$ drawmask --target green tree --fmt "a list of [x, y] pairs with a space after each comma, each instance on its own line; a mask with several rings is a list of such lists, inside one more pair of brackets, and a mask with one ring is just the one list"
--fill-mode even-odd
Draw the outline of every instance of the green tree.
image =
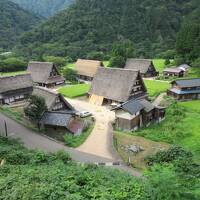
[[169, 65], [170, 64], [170, 60], [168, 59], [166, 59], [164, 64], [167, 65]]
[[109, 59], [109, 67], [116, 67], [123, 68], [125, 64], [127, 58], [131, 58], [135, 56], [134, 51], [133, 43], [131, 41], [127, 40], [128, 41], [124, 41], [113, 45], [110, 61]]
[[46, 103], [45, 104], [45, 99], [42, 97], [34, 95], [32, 95], [31, 97], [30, 95], [29, 101], [29, 105], [25, 108], [24, 109], [25, 114], [28, 118], [37, 123], [38, 123], [42, 116], [44, 112], [45, 111], [47, 110]]
[[199, 57], [200, 53], [200, 25], [198, 24], [194, 24], [190, 23], [192, 24], [185, 24], [181, 29], [177, 35], [176, 44], [176, 50], [179, 57], [183, 58], [186, 63], [190, 63]]
[[77, 83], [77, 72], [74, 70], [66, 67], [63, 71], [63, 75], [66, 80], [71, 82], [72, 83]]
[[44, 61], [49, 62], [54, 62], [52, 63], [57, 64], [55, 65], [59, 67], [59, 68], [64, 66], [68, 63], [67, 62], [66, 58], [62, 57], [54, 56], [45, 56], [43, 57]]

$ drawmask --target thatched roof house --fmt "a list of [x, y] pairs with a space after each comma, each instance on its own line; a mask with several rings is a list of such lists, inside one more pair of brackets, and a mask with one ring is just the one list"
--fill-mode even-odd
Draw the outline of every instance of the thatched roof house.
[[30, 73], [33, 80], [36, 83], [40, 86], [47, 87], [52, 87], [57, 85], [62, 84], [65, 82], [65, 79], [61, 76], [56, 67], [52, 62], [29, 62], [27, 71]]
[[200, 78], [195, 78], [193, 79], [188, 79], [180, 80], [176, 80], [171, 83], [172, 84], [172, 88], [167, 91], [167, 93], [168, 95], [173, 97], [177, 100], [183, 101], [186, 100], [191, 100], [200, 99]]
[[157, 73], [156, 70], [152, 60], [146, 59], [139, 59], [129, 58], [131, 59], [127, 59], [125, 67], [125, 69], [130, 69], [136, 71], [140, 71], [141, 75], [145, 77], [151, 77], [156, 76], [158, 75], [158, 71]]
[[99, 67], [103, 67], [103, 63], [101, 61], [93, 60], [78, 59], [75, 65], [75, 70], [77, 71], [77, 75], [78, 74], [80, 79], [88, 81], [91, 81], [96, 73], [96, 72]]
[[65, 99], [61, 94], [51, 90], [43, 87], [35, 86], [33, 91], [33, 95], [39, 96], [45, 99], [46, 104], [48, 111], [65, 111], [70, 112], [68, 111], [75, 112], [75, 110]]
[[31, 78], [30, 74], [23, 74], [25, 75], [20, 75], [5, 77], [0, 77], [0, 104], [10, 104], [10, 103], [22, 100], [26, 98], [32, 93], [33, 87], [33, 82]]
[[141, 76], [139, 72], [131, 70], [115, 68], [98, 68], [96, 75], [94, 77], [91, 88], [89, 92], [90, 96], [90, 100], [92, 103], [100, 105], [107, 102], [109, 103], [116, 102], [116, 103], [129, 101], [128, 100], [131, 98], [144, 98], [147, 96], [146, 93], [147, 91]]

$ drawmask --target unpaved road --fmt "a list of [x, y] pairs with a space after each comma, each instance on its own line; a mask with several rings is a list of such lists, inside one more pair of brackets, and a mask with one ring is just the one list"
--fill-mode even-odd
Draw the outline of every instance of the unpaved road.
[[121, 160], [117, 153], [116, 152], [113, 146], [113, 133], [112, 122], [114, 122], [115, 118], [115, 113], [109, 110], [108, 108], [91, 104], [85, 101], [70, 99], [65, 99], [70, 103], [77, 109], [81, 111], [85, 110], [91, 112], [96, 120], [95, 125], [95, 126], [92, 132], [85, 142], [85, 143], [80, 146], [77, 150], [83, 152], [91, 154], [113, 160], [113, 161], [117, 161]]

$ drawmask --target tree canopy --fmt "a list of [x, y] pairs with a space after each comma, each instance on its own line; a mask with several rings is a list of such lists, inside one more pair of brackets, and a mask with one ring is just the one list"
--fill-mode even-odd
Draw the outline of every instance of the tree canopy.
[[79, 57], [82, 58], [86, 58], [91, 56], [91, 52], [102, 52], [106, 54], [112, 50], [112, 44], [124, 40], [129, 40], [134, 43], [135, 51], [137, 57], [154, 57], [154, 56], [170, 49], [174, 49], [176, 35], [185, 19], [195, 18], [198, 14], [197, 12], [199, 6], [195, 0], [174, 1], [174, 0], [165, 1], [155, 0], [143, 0], [145, 1], [137, 0], [91, 0], [77, 0], [75, 4], [51, 18], [36, 28], [22, 36], [18, 45], [18, 49], [25, 56], [34, 58], [41, 54], [59, 56], [69, 56], [75, 59]]

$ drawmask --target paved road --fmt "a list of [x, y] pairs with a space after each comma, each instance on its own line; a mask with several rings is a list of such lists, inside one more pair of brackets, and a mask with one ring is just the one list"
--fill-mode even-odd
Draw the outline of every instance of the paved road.
[[[39, 149], [48, 152], [56, 152], [60, 150], [64, 150], [68, 152], [75, 161], [87, 163], [102, 162], [113, 162], [113, 160], [102, 157], [96, 156], [90, 154], [84, 153], [74, 149], [70, 148], [67, 147], [62, 144], [41, 135], [31, 130], [26, 128], [20, 124], [9, 118], [0, 113], [0, 121], [6, 120], [8, 129], [8, 135], [11, 137], [15, 138], [19, 138], [24, 144], [27, 148], [32, 149]], [[1, 126], [0, 126], [1, 129], [3, 127]]]

